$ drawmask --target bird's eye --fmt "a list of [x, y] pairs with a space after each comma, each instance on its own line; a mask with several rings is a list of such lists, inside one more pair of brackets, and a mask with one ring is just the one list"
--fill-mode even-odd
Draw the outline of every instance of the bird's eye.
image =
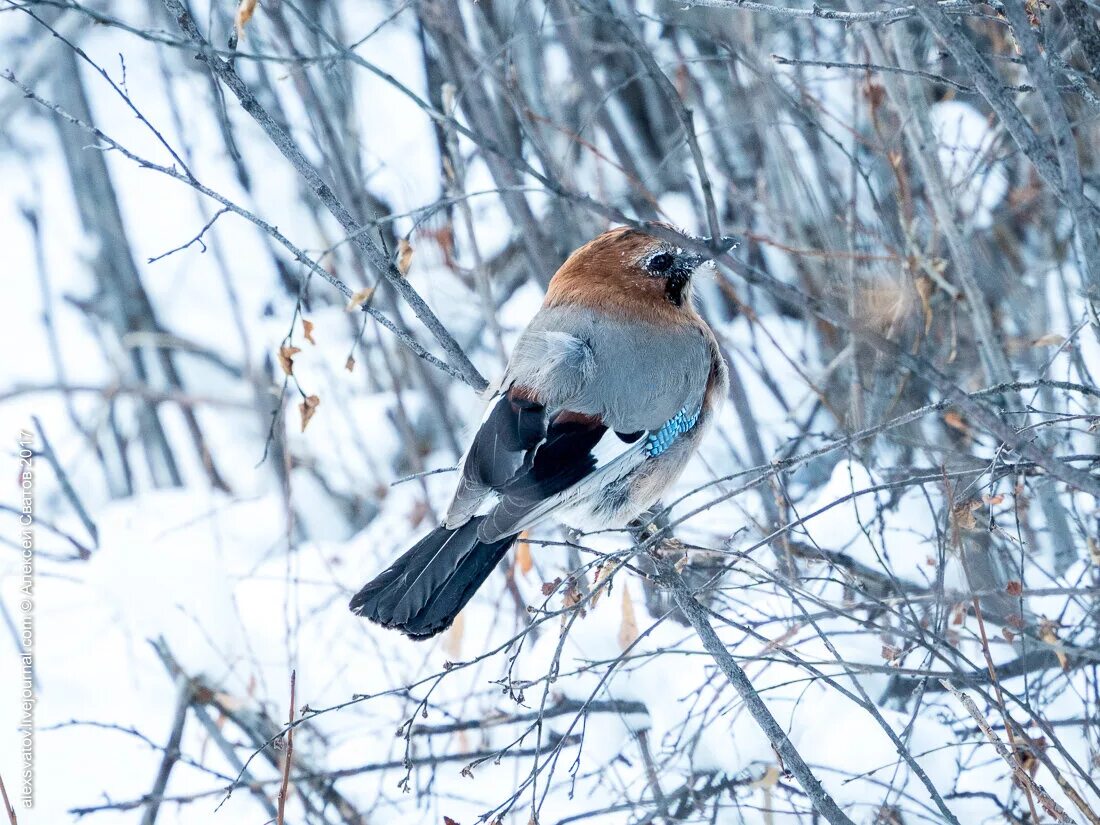
[[672, 255], [668, 253], [660, 253], [652, 258], [649, 262], [647, 267], [651, 272], [662, 273], [668, 270], [672, 265], [674, 260]]

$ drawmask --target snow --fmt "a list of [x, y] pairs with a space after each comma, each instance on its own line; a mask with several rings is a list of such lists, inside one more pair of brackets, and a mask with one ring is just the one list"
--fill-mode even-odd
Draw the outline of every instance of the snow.
[[[428, 528], [450, 499], [453, 472], [396, 482], [414, 472], [450, 467], [458, 457], [443, 438], [410, 463], [402, 420], [422, 428], [439, 400], [422, 391], [393, 392], [394, 375], [410, 368], [385, 330], [352, 348], [360, 322], [314, 278], [301, 314], [314, 324], [316, 344], [308, 343], [262, 235], [235, 214], [222, 216], [198, 245], [150, 265], [145, 261], [187, 241], [216, 211], [183, 186], [110, 152], [106, 156], [144, 284], [166, 330], [243, 368], [240, 376], [195, 358], [179, 358], [185, 385], [204, 400], [195, 406], [210, 452], [234, 494], [212, 491], [200, 460], [187, 459], [181, 489], [153, 490], [137, 446], [126, 449], [137, 479], [135, 495], [115, 498], [73, 419], [100, 434], [108, 429], [103, 392], [15, 394], [0, 404], [0, 433], [14, 434], [39, 419], [100, 535], [88, 560], [74, 561], [72, 543], [39, 525], [36, 605], [38, 806], [18, 821], [51, 825], [72, 820], [71, 808], [139, 798], [150, 789], [162, 754], [114, 724], [165, 742], [177, 688], [149, 641], [161, 639], [184, 670], [234, 706], [261, 709], [278, 721], [288, 715], [290, 672], [296, 671], [296, 705], [325, 710], [300, 729], [294, 745], [309, 764], [335, 770], [404, 759], [406, 741], [393, 733], [410, 718], [424, 726], [523, 713], [564, 700], [642, 702], [648, 712], [553, 716], [539, 732], [517, 721], [448, 735], [412, 735], [409, 756], [488, 751], [585, 731], [574, 785], [568, 776], [577, 748], [564, 748], [553, 779], [537, 782], [555, 821], [596, 808], [625, 788], [648, 795], [637, 735], [645, 731], [667, 791], [700, 770], [747, 781], [715, 821], [780, 824], [806, 821], [804, 814], [763, 814], [759, 807], [782, 796], [759, 779], [777, 765], [774, 750], [689, 628], [648, 610], [640, 575], [620, 569], [609, 592], [562, 639], [560, 618], [551, 615], [520, 645], [504, 646], [537, 616], [513, 602], [560, 611], [563, 595], [543, 596], [543, 587], [574, 567], [561, 530], [550, 525], [533, 534], [534, 568], [494, 574], [450, 633], [420, 645], [355, 619], [344, 608], [350, 595]], [[772, 528], [758, 490], [730, 494], [756, 477], [742, 420], [729, 404], [702, 450], [667, 497], [673, 521], [706, 507], [676, 530], [681, 540], [719, 549], [732, 568], [713, 597], [739, 626], [718, 631], [793, 742], [855, 821], [871, 823], [883, 803], [900, 805], [917, 821], [941, 821], [926, 792], [875, 718], [790, 657], [809, 663], [847, 692], [881, 700], [897, 668], [941, 668], [918, 648], [887, 664], [882, 636], [852, 617], [806, 618], [824, 602], [848, 605], [853, 596], [833, 566], [806, 558], [807, 580], [794, 593], [760, 574], [770, 547], [754, 547]], [[52, 312], [67, 383], [95, 388], [122, 385], [126, 353], [100, 349], [100, 334], [70, 300], [93, 298], [95, 242], [81, 231], [55, 134], [48, 121], [21, 107], [7, 125], [30, 155], [0, 152], [0, 218], [6, 253], [6, 332], [14, 343], [0, 377], [0, 394], [59, 381], [41, 317]], [[940, 571], [937, 540], [945, 520], [941, 487], [867, 491], [888, 481], [885, 470], [839, 451], [805, 467], [783, 491], [764, 486], [764, 495], [789, 497], [803, 522], [790, 536], [922, 588], [942, 574], [948, 592], [967, 590], [961, 561], [950, 555]], [[82, 45], [113, 72], [122, 49], [135, 102], [174, 146], [186, 138], [197, 176], [316, 252], [341, 238], [333, 222], [304, 208], [298, 183], [255, 124], [234, 106], [229, 114], [255, 181], [252, 197], [241, 191], [212, 117], [189, 118], [182, 136], [172, 117], [181, 100], [208, 100], [204, 77], [176, 72], [167, 89], [156, 70], [159, 47], [106, 28], [89, 32]], [[819, 399], [815, 385], [825, 372], [805, 321], [765, 313], [714, 322], [745, 387], [768, 461], [788, 446]], [[372, 189], [395, 214], [416, 210], [440, 195], [436, 139], [429, 121], [412, 101], [369, 72], [358, 71], [351, 94], [367, 101], [347, 139], [358, 141]], [[474, 822], [525, 780], [531, 761], [505, 758], [461, 775], [464, 760], [412, 771], [414, 794], [399, 793], [400, 767], [342, 778], [336, 787], [378, 823]], [[1005, 765], [958, 731], [971, 723], [954, 701], [938, 694], [916, 713], [881, 703], [881, 714], [941, 792], [1011, 788]], [[1000, 161], [984, 179], [968, 171], [995, 148], [987, 118], [967, 103], [943, 100], [930, 108], [947, 183], [972, 226], [988, 227], [1008, 190]], [[415, 234], [411, 282], [461, 341], [479, 339], [485, 321], [476, 294], [428, 241]], [[214, 814], [226, 782], [181, 762], [170, 776], [169, 795], [212, 792], [194, 804], [163, 806], [157, 823], [261, 822], [266, 816], [242, 787]], [[400, 15], [371, 40], [370, 60], [426, 95], [416, 29]], [[149, 158], [171, 163], [162, 146], [95, 75], [85, 74], [94, 109], [113, 137]], [[793, 162], [790, 184], [805, 192], [809, 217], [823, 198], [818, 166], [847, 163], [833, 146], [819, 159], [791, 125], [776, 122], [774, 133]], [[512, 242], [512, 223], [498, 194], [470, 197], [480, 251], [487, 257]], [[36, 506], [64, 533], [92, 542], [51, 471], [38, 459]], [[289, 451], [285, 480], [267, 433], [272, 420], [251, 408], [258, 393], [275, 409], [284, 379], [274, 355], [289, 335], [298, 352], [274, 435]], [[542, 289], [527, 280], [496, 315], [509, 348], [542, 302]], [[193, 717], [183, 732], [182, 752], [229, 777], [238, 772]], [[0, 640], [0, 729], [15, 727], [19, 687], [7, 638]], [[466, 437], [482, 414], [484, 399], [458, 383], [440, 385]], [[1095, 687], [1081, 670], [1066, 676], [1050, 716], [1071, 719]], [[1030, 597], [1029, 608], [1070, 628], [1085, 620], [1085, 606], [1057, 595]], [[1100, 373], [1100, 346], [1086, 333], [1050, 363], [1051, 376], [1067, 377], [1073, 355]], [[1095, 581], [1095, 566], [1081, 560], [1059, 579], [1029, 566], [1025, 588]], [[702, 231], [691, 196], [662, 195], [659, 208], [675, 224]], [[948, 802], [964, 825], [998, 821], [988, 798], [964, 797]], [[0, 555], [0, 602], [17, 604], [20, 570], [15, 552]], [[1095, 756], [1095, 731], [1060, 728], [1064, 745], [1082, 765]], [[375, 3], [346, 5], [348, 31], [366, 32], [389, 12]], [[51, 297], [44, 304], [33, 238], [21, 209], [36, 206]], [[629, 540], [614, 532], [584, 538], [583, 561], [627, 549]], [[816, 80], [833, 119], [852, 118], [846, 87]], [[773, 275], [798, 278], [789, 255], [768, 244], [760, 247]], [[299, 431], [297, 386], [323, 399], [309, 428]], [[466, 191], [483, 192], [496, 185], [477, 156], [466, 168]], [[190, 443], [178, 406], [163, 405], [163, 417], [173, 443]], [[968, 617], [957, 647], [980, 668], [984, 654]], [[637, 616], [638, 640], [619, 662], [626, 599]], [[557, 88], [570, 77], [565, 54], [554, 48], [546, 82]], [[342, 248], [325, 260], [353, 289], [361, 286]], [[494, 348], [481, 342], [472, 356], [491, 379], [500, 366]], [[215, 254], [228, 258], [239, 310], [232, 312]], [[137, 812], [98, 812], [91, 823], [133, 823]], [[309, 122], [292, 93], [279, 95], [296, 125]], [[415, 338], [438, 352], [422, 324], [400, 309]], [[580, 169], [607, 175], [611, 192], [626, 183], [585, 157]], [[111, 12], [141, 22], [145, 6], [131, 1]], [[276, 769], [259, 757], [251, 767], [259, 780], [277, 779]], [[997, 637], [989, 654], [1000, 663], [1017, 650]], [[0, 748], [0, 775], [16, 776], [15, 755]], [[0, 502], [17, 502], [12, 460]], [[258, 13], [250, 47], [272, 35]], [[127, 421], [135, 400], [122, 393], [113, 400]], [[244, 736], [207, 704], [232, 742]], [[280, 67], [270, 67], [277, 91], [293, 81]], [[337, 497], [358, 498], [362, 511], [349, 516]], [[1066, 334], [1082, 319], [1058, 316], [1055, 328]], [[292, 799], [288, 821], [304, 821], [300, 800]], [[530, 809], [519, 806], [507, 821], [526, 823]], [[1091, 517], [1090, 501], [1066, 498]], [[711, 307], [717, 286], [701, 285]], [[630, 823], [627, 812], [601, 821]]]
[[[986, 117], [969, 104], [956, 100], [943, 100], [930, 107], [929, 115], [939, 143], [938, 156], [943, 175], [960, 212], [976, 228], [987, 228], [993, 223], [994, 211], [1004, 198], [1008, 190], [1008, 180], [999, 162], [986, 163], [995, 149], [996, 137]], [[976, 172], [988, 166], [988, 171]]]

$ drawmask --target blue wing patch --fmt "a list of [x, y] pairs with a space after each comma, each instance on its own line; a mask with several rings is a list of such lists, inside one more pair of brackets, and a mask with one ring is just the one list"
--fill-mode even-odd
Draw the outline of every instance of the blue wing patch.
[[676, 440], [679, 436], [689, 431], [695, 426], [700, 414], [699, 410], [689, 414], [686, 407], [682, 409], [657, 431], [647, 436], [644, 448], [646, 455], [651, 458], [657, 457], [664, 453]]

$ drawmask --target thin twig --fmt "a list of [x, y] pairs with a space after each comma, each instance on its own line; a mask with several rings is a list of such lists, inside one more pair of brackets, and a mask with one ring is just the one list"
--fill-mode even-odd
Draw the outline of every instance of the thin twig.
[[296, 671], [292, 670], [290, 678], [290, 707], [287, 730], [285, 740], [285, 750], [283, 756], [282, 780], [278, 796], [278, 800], [276, 821], [277, 825], [284, 825], [285, 807], [288, 795], [293, 755], [293, 748], [294, 724], [296, 716], [296, 699], [295, 695], [296, 685]]
[[179, 759], [183, 732], [189, 710], [193, 697], [192, 685], [186, 677], [180, 675], [176, 677], [177, 689], [177, 701], [169, 739], [164, 748], [161, 762], [152, 789], [146, 797], [149, 801], [141, 820], [141, 825], [154, 825], [158, 814], [161, 800], [164, 795], [172, 769]]
[[0, 774], [0, 799], [2, 799], [5, 811], [10, 825], [17, 825], [17, 818], [14, 809], [9, 800], [2, 776]]
[[956, 697], [975, 721], [1003, 759], [1007, 762], [1020, 785], [1033, 791], [1046, 811], [1059, 823], [1075, 825], [1075, 821], [1059, 806], [1030, 774], [1020, 766], [1010, 750], [999, 738], [972, 699], [966, 694], [958, 690], [947, 680], [941, 680], [941, 684]]
[[182, 31], [198, 48], [197, 57], [229, 88], [245, 110], [261, 127], [276, 147], [291, 164], [310, 189], [353, 239], [353, 243], [371, 266], [385, 277], [434, 336], [447, 355], [451, 363], [471, 386], [480, 391], [489, 384], [470, 361], [458, 343], [394, 264], [369, 238], [358, 223], [293, 140], [260, 103], [236, 72], [232, 65], [215, 54], [180, 0], [163, 0], [165, 7], [176, 21]]
[[39, 435], [42, 446], [41, 453], [53, 470], [63, 493], [73, 507], [79, 518], [92, 539], [94, 547], [98, 547], [98, 530], [72, 485], [67, 474], [62, 466], [49, 441], [40, 420], [37, 416], [32, 416], [32, 420]]

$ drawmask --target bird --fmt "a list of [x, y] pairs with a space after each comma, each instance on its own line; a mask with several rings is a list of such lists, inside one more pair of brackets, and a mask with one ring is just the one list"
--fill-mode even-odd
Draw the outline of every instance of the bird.
[[448, 628], [522, 533], [552, 518], [577, 531], [623, 527], [651, 509], [680, 474], [719, 412], [728, 390], [728, 372], [715, 335], [692, 301], [692, 277], [735, 244], [732, 238], [698, 239], [714, 252], [709, 256], [681, 248], [641, 229], [627, 226], [610, 229], [572, 252], [550, 280], [542, 306], [519, 337], [501, 378], [487, 389], [487, 410], [462, 460], [457, 486], [443, 521], [352, 597], [350, 611], [414, 639], [427, 639]]

